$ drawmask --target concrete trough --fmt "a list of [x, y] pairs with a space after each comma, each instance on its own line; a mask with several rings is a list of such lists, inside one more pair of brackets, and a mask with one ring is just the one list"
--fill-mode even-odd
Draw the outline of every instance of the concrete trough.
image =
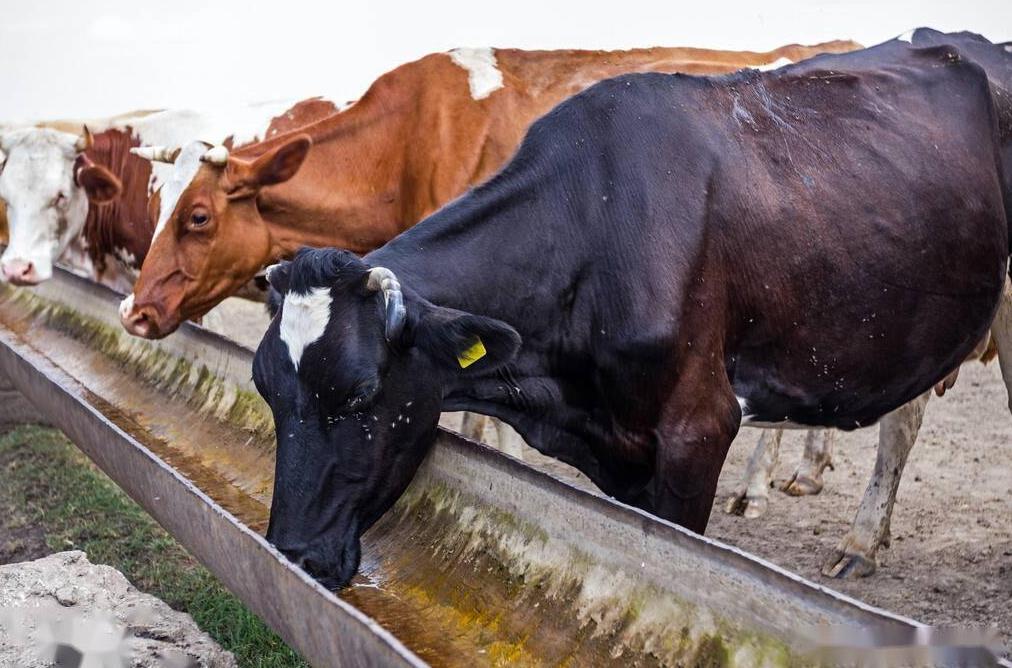
[[338, 597], [318, 586], [263, 540], [273, 474], [273, 434], [269, 414], [249, 380], [252, 352], [196, 326], [186, 325], [166, 340], [151, 343], [130, 338], [118, 325], [116, 294], [62, 271], [34, 292], [6, 287], [0, 293], [0, 371], [105, 471], [266, 622], [315, 665], [597, 665], [615, 660], [623, 665], [810, 665], [836, 661], [842, 656], [816, 652], [829, 630], [859, 658], [870, 656], [859, 646], [872, 640], [894, 646], [876, 656], [937, 658], [992, 665], [995, 659], [982, 647], [933, 642], [920, 624], [838, 594], [734, 548], [697, 535], [623, 504], [573, 487], [487, 447], [444, 430], [402, 500], [364, 536], [362, 574]]

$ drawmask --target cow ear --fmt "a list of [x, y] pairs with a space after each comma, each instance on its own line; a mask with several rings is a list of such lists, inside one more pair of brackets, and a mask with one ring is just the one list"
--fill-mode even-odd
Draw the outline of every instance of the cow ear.
[[515, 356], [520, 348], [521, 338], [514, 329], [502, 321], [442, 307], [427, 305], [423, 310], [414, 332], [414, 346], [427, 354], [445, 368], [464, 375], [480, 375], [489, 373], [509, 363]]
[[78, 184], [83, 187], [90, 201], [97, 204], [107, 203], [118, 197], [122, 191], [122, 185], [119, 179], [105, 167], [94, 164], [89, 164], [77, 170], [76, 179]]
[[244, 161], [230, 156], [225, 172], [226, 191], [230, 200], [255, 195], [261, 187], [279, 184], [291, 179], [298, 171], [306, 157], [313, 142], [308, 135], [300, 134], [283, 143], [273, 147], [265, 153], [252, 161]]

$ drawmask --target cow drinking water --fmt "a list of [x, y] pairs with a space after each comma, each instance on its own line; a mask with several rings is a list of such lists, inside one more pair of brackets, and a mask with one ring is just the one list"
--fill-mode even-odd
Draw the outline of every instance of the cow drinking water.
[[[1007, 270], [1009, 242], [994, 100], [984, 72], [953, 48], [908, 49], [885, 45], [834, 59], [830, 68], [813, 61], [768, 73], [749, 72], [718, 78], [649, 74], [623, 76], [600, 84], [560, 105], [532, 127], [513, 160], [495, 177], [362, 259], [346, 251], [306, 251], [271, 272], [270, 281], [285, 298], [254, 359], [254, 381], [273, 411], [279, 444], [269, 539], [329, 585], [345, 584], [357, 568], [360, 535], [399, 497], [433, 440], [440, 410], [469, 410], [504, 418], [533, 446], [582, 470], [606, 493], [697, 531], [704, 531], [726, 450], [742, 422], [857, 428], [928, 391], [966, 357], [991, 323]], [[771, 252], [783, 271], [769, 273]]]

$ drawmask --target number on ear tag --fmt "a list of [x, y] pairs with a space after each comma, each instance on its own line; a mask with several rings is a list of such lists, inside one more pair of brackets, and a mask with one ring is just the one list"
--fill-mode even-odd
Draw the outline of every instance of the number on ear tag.
[[486, 348], [480, 339], [476, 337], [474, 343], [465, 350], [459, 354], [457, 358], [461, 368], [466, 368], [478, 361], [487, 354]]

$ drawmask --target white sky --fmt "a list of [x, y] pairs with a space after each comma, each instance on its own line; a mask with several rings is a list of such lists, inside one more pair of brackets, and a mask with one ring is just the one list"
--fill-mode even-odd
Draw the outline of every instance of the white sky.
[[115, 114], [141, 108], [214, 108], [247, 102], [326, 95], [339, 100], [356, 98], [377, 75], [426, 53], [462, 46], [622, 48], [651, 45], [767, 49], [789, 42], [807, 43], [849, 37], [870, 46], [917, 26], [980, 32], [994, 41], [1012, 40], [1012, 0], [813, 0], [793, 2], [782, 0], [695, 0], [691, 2], [626, 0], [596, 3], [592, 0], [414, 0], [403, 4], [370, 0], [227, 0], [7, 0], [0, 22], [0, 119], [80, 118]]

